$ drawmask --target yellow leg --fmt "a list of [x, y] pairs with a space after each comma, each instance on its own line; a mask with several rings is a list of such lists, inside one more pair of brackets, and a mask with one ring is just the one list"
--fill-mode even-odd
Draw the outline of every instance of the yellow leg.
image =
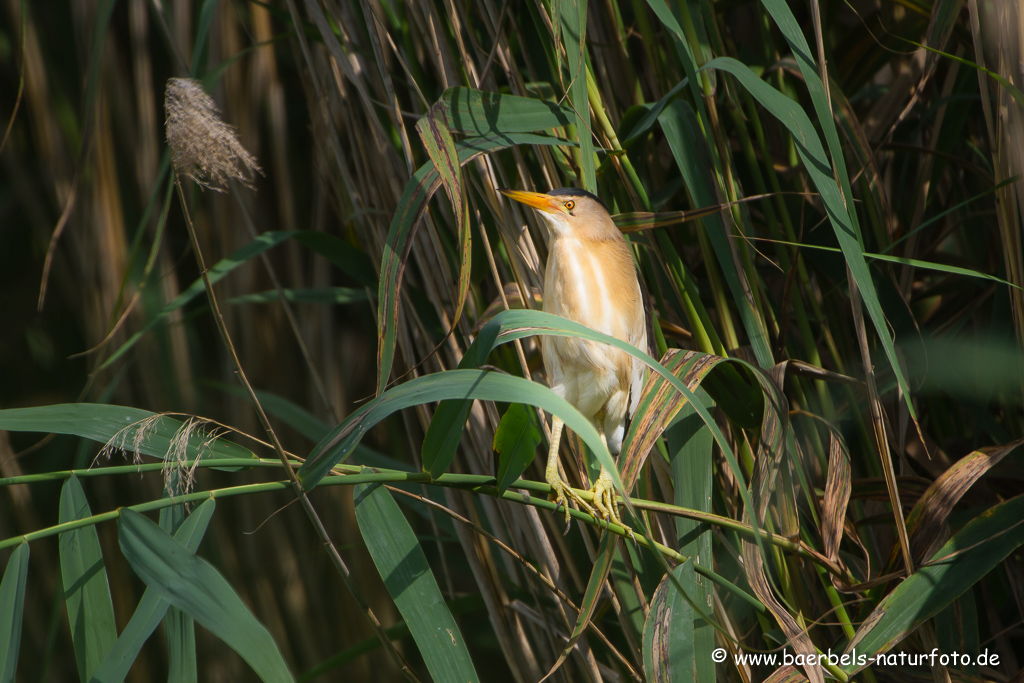
[[558, 454], [561, 435], [563, 428], [563, 421], [553, 415], [552, 424], [551, 441], [545, 475], [547, 483], [551, 486], [556, 504], [564, 505], [567, 526], [570, 520], [569, 501], [574, 501], [578, 507], [592, 515], [596, 516], [594, 508], [577, 494], [560, 476], [558, 465]]

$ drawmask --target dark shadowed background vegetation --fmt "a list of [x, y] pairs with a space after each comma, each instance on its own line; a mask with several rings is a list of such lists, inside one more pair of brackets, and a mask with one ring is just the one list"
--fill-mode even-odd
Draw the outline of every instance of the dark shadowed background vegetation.
[[[1024, 664], [1024, 425], [1021, 345], [1024, 341], [1024, 10], [1016, 0], [269, 0], [76, 0], [72, 2], [3, 0], [0, 18], [0, 475], [0, 681], [482, 680], [649, 681], [1020, 681]], [[542, 482], [547, 425], [556, 411], [578, 435], [562, 451], [570, 480], [586, 490], [587, 447], [605, 459], [595, 432], [545, 387], [537, 334], [595, 335], [540, 313], [546, 237], [534, 216], [495, 192], [498, 187], [543, 191], [566, 185], [599, 193], [632, 244], [650, 308], [651, 374], [618, 463], [635, 540], [578, 512], [566, 533]], [[838, 656], [937, 652], [972, 660], [839, 660]], [[167, 79], [189, 77], [172, 90], [176, 129], [164, 130]], [[835, 654], [835, 660], [784, 666], [781, 655]], [[734, 653], [775, 653], [780, 660], [734, 664]]]

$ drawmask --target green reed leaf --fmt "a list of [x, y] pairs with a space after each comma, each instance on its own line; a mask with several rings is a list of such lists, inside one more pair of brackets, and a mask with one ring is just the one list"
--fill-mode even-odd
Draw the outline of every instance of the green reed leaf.
[[356, 517], [362, 537], [382, 579], [417, 644], [428, 670], [435, 681], [449, 681], [470, 682], [479, 680], [463, 636], [442, 596], [422, 549], [411, 527], [387, 489], [378, 483], [357, 485], [354, 491]]

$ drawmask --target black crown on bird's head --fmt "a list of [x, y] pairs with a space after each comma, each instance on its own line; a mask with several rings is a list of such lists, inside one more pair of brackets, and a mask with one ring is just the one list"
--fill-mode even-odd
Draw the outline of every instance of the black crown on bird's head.
[[569, 187], [564, 187], [551, 190], [547, 194], [551, 196], [587, 197], [599, 203], [605, 210], [610, 212], [607, 206], [599, 197], [585, 190]]

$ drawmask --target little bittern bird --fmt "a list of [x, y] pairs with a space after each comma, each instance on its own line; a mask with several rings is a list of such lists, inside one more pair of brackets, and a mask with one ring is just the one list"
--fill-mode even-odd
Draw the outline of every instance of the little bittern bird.
[[[544, 276], [543, 310], [580, 323], [647, 351], [646, 319], [633, 253], [602, 202], [595, 195], [579, 189], [560, 188], [546, 194], [502, 189], [501, 193], [538, 211], [549, 229], [549, 253]], [[638, 404], [644, 371], [643, 363], [611, 345], [575, 338], [544, 335], [541, 342], [543, 361], [551, 388], [590, 420], [613, 455], [620, 451], [624, 436], [627, 407], [631, 417]], [[552, 488], [556, 502], [565, 505], [567, 523], [569, 519], [569, 499], [596, 517], [595, 509], [571, 489], [558, 472], [558, 453], [563, 421], [553, 415], [551, 440], [545, 478]], [[594, 505], [606, 519], [622, 525], [615, 500], [612, 476], [602, 465], [599, 477], [593, 485]]]

